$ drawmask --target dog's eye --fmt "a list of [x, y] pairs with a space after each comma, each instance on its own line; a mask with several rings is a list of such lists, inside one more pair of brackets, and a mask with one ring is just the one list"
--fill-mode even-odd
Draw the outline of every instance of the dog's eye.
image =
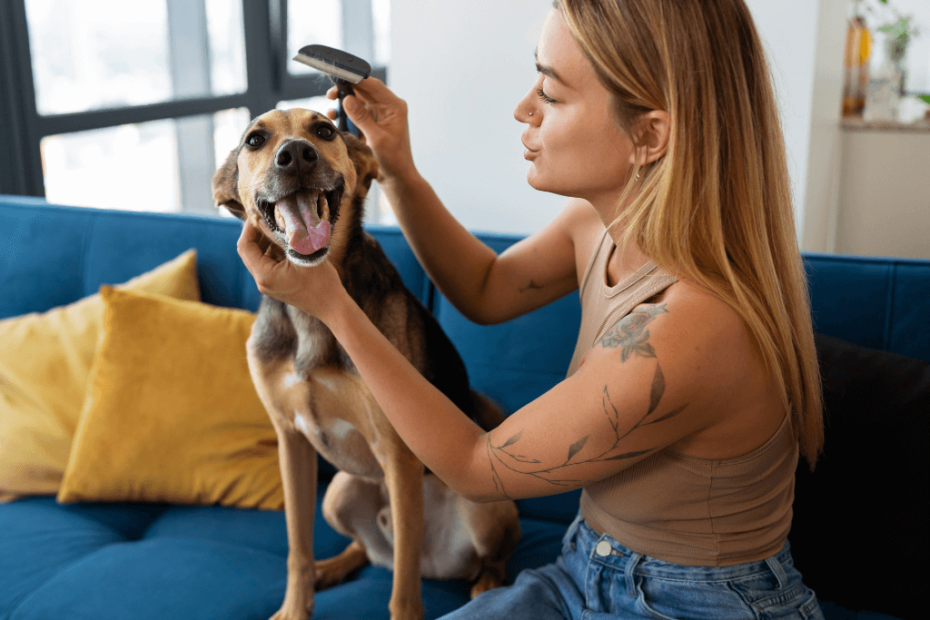
[[246, 145], [252, 149], [256, 149], [262, 146], [265, 142], [265, 137], [258, 133], [252, 133], [246, 140]]
[[316, 132], [317, 136], [323, 139], [328, 141], [333, 139], [336, 134], [334, 128], [326, 124], [322, 124], [317, 127]]

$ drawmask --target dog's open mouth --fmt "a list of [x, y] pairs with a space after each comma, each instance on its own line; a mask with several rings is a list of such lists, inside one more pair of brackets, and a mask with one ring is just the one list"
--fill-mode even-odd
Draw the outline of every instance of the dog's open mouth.
[[259, 200], [258, 205], [269, 229], [286, 243], [288, 257], [299, 264], [313, 265], [323, 261], [328, 252], [332, 229], [331, 214], [331, 205], [337, 205], [341, 193], [337, 187], [329, 191], [317, 189], [304, 189], [274, 201]]

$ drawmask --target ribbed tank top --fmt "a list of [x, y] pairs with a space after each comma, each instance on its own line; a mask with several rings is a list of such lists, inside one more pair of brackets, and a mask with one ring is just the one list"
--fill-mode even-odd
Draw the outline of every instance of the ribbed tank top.
[[[673, 563], [691, 566], [721, 566], [761, 560], [781, 551], [791, 526], [795, 471], [800, 453], [787, 414], [778, 430], [765, 444], [748, 454], [731, 459], [703, 459], [665, 449], [608, 478], [584, 487], [581, 498], [581, 513], [587, 521], [633, 551]], [[576, 373], [582, 358], [610, 327], [635, 308], [678, 280], [662, 271], [651, 261], [614, 287], [608, 286], [607, 263], [614, 245], [606, 230], [584, 273], [580, 288], [582, 319], [577, 345], [567, 375]]]

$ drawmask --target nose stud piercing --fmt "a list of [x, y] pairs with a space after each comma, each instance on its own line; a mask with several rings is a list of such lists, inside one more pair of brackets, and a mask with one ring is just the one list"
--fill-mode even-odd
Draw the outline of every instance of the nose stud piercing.
[[529, 116], [533, 116], [533, 112], [529, 112], [528, 116], [529, 114]]

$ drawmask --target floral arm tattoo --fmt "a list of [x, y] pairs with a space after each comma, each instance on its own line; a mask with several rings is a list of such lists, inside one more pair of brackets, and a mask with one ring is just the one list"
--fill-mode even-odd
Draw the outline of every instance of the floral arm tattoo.
[[[688, 405], [683, 405], [660, 417], [654, 417], [665, 390], [665, 380], [660, 365], [657, 361], [650, 392], [650, 404], [647, 411], [632, 428], [625, 432], [620, 429], [620, 414], [612, 401], [607, 385], [603, 389], [601, 405], [607, 422], [610, 426], [614, 440], [612, 445], [598, 454], [581, 455], [590, 435], [579, 438], [568, 447], [564, 463], [545, 463], [524, 453], [519, 444], [522, 437], [522, 430], [499, 445], [492, 444], [489, 432], [486, 439], [487, 452], [496, 491], [506, 498], [513, 499], [507, 492], [500, 474], [505, 470], [534, 477], [555, 486], [578, 487], [585, 481], [567, 477], [570, 467], [597, 462], [618, 461], [638, 457], [654, 451], [658, 448], [626, 452], [620, 447], [621, 441], [639, 428], [667, 421], [682, 412]], [[632, 356], [647, 358], [656, 358], [655, 350], [648, 342], [650, 333], [644, 329], [657, 315], [668, 312], [665, 305], [649, 305], [629, 314], [610, 329], [598, 342], [603, 348], [620, 349], [621, 362], [625, 362]]]

